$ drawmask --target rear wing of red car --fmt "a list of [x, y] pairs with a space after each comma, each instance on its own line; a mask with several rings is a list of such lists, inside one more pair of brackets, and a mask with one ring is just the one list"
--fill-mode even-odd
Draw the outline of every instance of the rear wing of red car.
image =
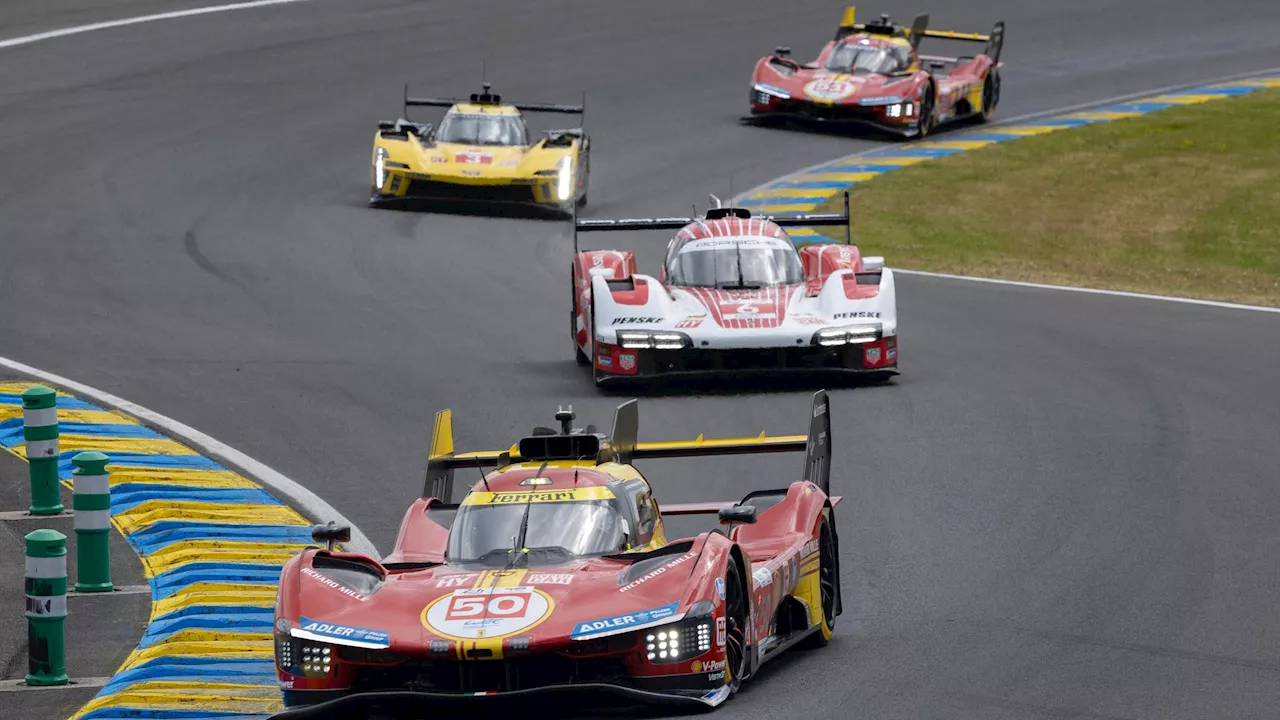
[[[590, 425], [584, 430], [572, 430], [573, 410], [557, 412], [557, 419], [563, 425], [559, 433], [549, 428], [535, 428], [532, 436], [523, 438], [509, 449], [461, 453], [454, 452], [451, 410], [437, 412], [431, 443], [423, 496], [452, 502], [454, 470], [496, 468], [522, 462], [569, 460], [585, 464], [610, 462], [628, 464], [640, 459], [699, 457], [788, 452], [803, 452], [806, 456], [802, 479], [812, 482], [829, 494], [831, 459], [831, 433], [829, 401], [825, 390], [814, 393], [807, 435], [771, 436], [763, 433], [755, 437], [708, 439], [701, 436], [691, 441], [640, 442], [638, 438], [639, 420], [637, 399], [630, 400], [616, 408], [612, 432], [608, 435], [596, 433]], [[677, 506], [671, 514], [682, 514]]]
[[[992, 59], [993, 63], [999, 63], [1003, 45], [1005, 25], [1003, 21], [996, 22], [990, 34], [984, 34], [928, 29], [929, 18], [928, 14], [920, 14], [915, 17], [910, 28], [904, 28], [892, 22], [888, 15], [882, 15], [879, 20], [863, 24], [856, 22], [856, 6], [847, 6], [835, 36], [836, 42], [854, 33], [861, 32], [907, 38], [916, 49], [925, 37], [983, 43], [985, 47], [983, 53]], [[953, 58], [924, 58], [929, 59], [954, 60]]]
[[[707, 220], [714, 220], [732, 217], [747, 219], [754, 217], [749, 209], [734, 207], [717, 207], [709, 209], [703, 217], [640, 218], [608, 220], [579, 220], [574, 212], [573, 248], [576, 256], [579, 249], [578, 234], [585, 232], [606, 232], [679, 230], [692, 223]], [[824, 213], [793, 215], [780, 217], [772, 216], [757, 216], [783, 227], [809, 227], [844, 226], [845, 244], [851, 244], [850, 209], [850, 196], [848, 190], [843, 192], [844, 213]]]

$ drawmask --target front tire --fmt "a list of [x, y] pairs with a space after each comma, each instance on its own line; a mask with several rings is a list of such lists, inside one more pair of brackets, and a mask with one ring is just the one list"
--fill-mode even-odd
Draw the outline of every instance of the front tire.
[[734, 689], [745, 675], [747, 667], [747, 632], [749, 617], [746, 587], [742, 580], [737, 563], [731, 557], [728, 561], [725, 575], [726, 661], [725, 684]]
[[918, 138], [923, 139], [928, 137], [936, 127], [934, 115], [934, 109], [936, 101], [934, 87], [931, 83], [926, 86], [925, 93], [921, 100], [920, 108]]
[[604, 379], [599, 372], [596, 366], [596, 331], [594, 307], [594, 290], [592, 290], [590, 296], [592, 309], [588, 343], [589, 352], [588, 363], [591, 368], [592, 379], [596, 387], [599, 388], [603, 385]]

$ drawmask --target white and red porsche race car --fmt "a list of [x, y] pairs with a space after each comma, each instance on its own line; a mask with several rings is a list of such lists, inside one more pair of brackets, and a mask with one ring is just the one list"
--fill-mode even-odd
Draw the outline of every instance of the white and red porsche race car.
[[[898, 373], [897, 321], [894, 276], [881, 257], [863, 257], [850, 238], [847, 194], [844, 213], [773, 218], [752, 216], [747, 209], [715, 207], [702, 218], [575, 220], [571, 331], [579, 364], [591, 364], [596, 385], [674, 375], [821, 372], [863, 373], [885, 378]], [[637, 273], [633, 253], [619, 250], [578, 251], [577, 233], [607, 231], [652, 231], [675, 230], [658, 277]], [[814, 244], [798, 249], [784, 227], [844, 225], [846, 244]]]

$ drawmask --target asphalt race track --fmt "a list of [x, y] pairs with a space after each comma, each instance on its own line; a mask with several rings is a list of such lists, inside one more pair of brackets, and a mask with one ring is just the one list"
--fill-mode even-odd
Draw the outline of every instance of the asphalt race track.
[[[594, 148], [589, 217], [673, 215], [793, 170], [879, 142], [738, 126], [752, 62], [781, 43], [807, 59], [833, 31], [842, 4], [812, 0], [665, 0], [646, 3], [320, 0], [80, 35], [0, 52], [0, 354], [103, 388], [201, 429], [309, 486], [353, 519], [386, 552], [404, 508], [419, 491], [431, 414], [452, 406], [460, 445], [499, 448], [570, 402], [583, 422], [607, 425], [618, 397], [603, 397], [573, 360], [567, 331], [569, 236], [565, 223], [366, 210], [373, 123], [397, 116], [403, 81], [422, 94], [466, 94], [479, 84], [482, 58], [497, 92], [529, 102], [574, 102], [585, 89]], [[830, 647], [780, 662], [716, 716], [726, 718], [1265, 718], [1280, 704], [1279, 491], [1280, 316], [1147, 301], [900, 277], [903, 375], [890, 386], [832, 392], [846, 610]], [[1280, 3], [1263, 0], [972, 1], [957, 7], [880, 3], [901, 16], [931, 10], [934, 26], [985, 32], [997, 18], [1009, 23], [1002, 118], [1280, 64]], [[808, 392], [721, 387], [697, 397], [676, 393], [641, 400], [642, 438], [803, 432]], [[649, 465], [651, 476], [666, 501], [730, 498], [795, 479], [799, 457]], [[192, 4], [64, 2], [6, 4], [5, 36]], [[665, 239], [635, 234], [607, 244], [637, 249], [642, 269], [655, 273]]]

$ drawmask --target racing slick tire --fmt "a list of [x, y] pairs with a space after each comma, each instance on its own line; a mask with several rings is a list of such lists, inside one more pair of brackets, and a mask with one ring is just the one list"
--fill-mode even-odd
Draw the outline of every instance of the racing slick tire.
[[725, 600], [726, 634], [725, 659], [725, 684], [733, 688], [737, 687], [741, 678], [745, 676], [747, 665], [746, 642], [749, 619], [748, 606], [748, 592], [736, 562], [731, 557], [727, 563], [724, 580], [726, 589]]
[[926, 87], [924, 94], [922, 97], [920, 107], [918, 132], [915, 138], [924, 139], [928, 137], [936, 127], [936, 119], [934, 115], [934, 110], [936, 102], [935, 90], [931, 81]]
[[[577, 340], [577, 296], [576, 285], [571, 280], [571, 306], [570, 317], [571, 337], [574, 347], [575, 359], [578, 365], [586, 365], [591, 364], [591, 358], [584, 353], [580, 347]], [[571, 278], [574, 277], [572, 269], [571, 270]]]
[[993, 69], [987, 76], [984, 82], [982, 100], [983, 105], [979, 114], [979, 122], [984, 123], [989, 122], [991, 117], [997, 106], [1000, 98], [1001, 80], [998, 71]]
[[597, 370], [595, 357], [596, 355], [595, 340], [596, 336], [596, 321], [594, 309], [594, 290], [591, 290], [590, 300], [592, 308], [591, 318], [591, 322], [589, 330], [589, 341], [588, 345], [590, 352], [588, 363], [590, 365], [593, 382], [598, 389], [603, 386], [604, 379]]
[[836, 602], [839, 586], [838, 568], [835, 554], [838, 552], [826, 513], [830, 510], [823, 512], [819, 527], [819, 568], [818, 572], [821, 597], [822, 618], [818, 630], [804, 639], [800, 646], [810, 648], [817, 648], [825, 646], [833, 635], [836, 615]]

